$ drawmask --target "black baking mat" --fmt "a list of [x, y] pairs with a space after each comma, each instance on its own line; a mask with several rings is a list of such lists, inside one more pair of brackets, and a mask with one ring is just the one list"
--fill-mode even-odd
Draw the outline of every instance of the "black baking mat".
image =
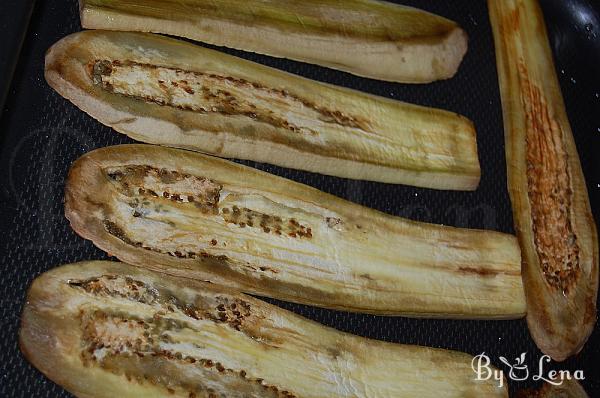
[[[0, 186], [0, 279], [0, 397], [45, 397], [70, 396], [27, 363], [18, 350], [17, 337], [19, 318], [27, 287], [37, 275], [60, 264], [83, 260], [108, 258], [105, 254], [72, 233], [63, 215], [63, 188], [69, 165], [82, 154], [95, 148], [132, 141], [93, 120], [50, 89], [43, 79], [43, 58], [48, 46], [68, 34], [80, 30], [76, 0], [38, 1], [0, 123], [1, 161]], [[355, 202], [389, 213], [414, 219], [464, 227], [484, 228], [513, 233], [506, 181], [501, 111], [492, 39], [485, 0], [404, 0], [400, 3], [416, 6], [458, 21], [468, 31], [470, 48], [457, 76], [452, 80], [426, 85], [413, 86], [380, 82], [306, 64], [229, 50], [223, 51], [311, 78], [405, 101], [452, 110], [471, 118], [477, 127], [482, 176], [481, 187], [475, 192], [447, 192], [341, 179], [249, 162], [244, 163], [312, 186]], [[557, 60], [557, 67], [590, 192], [594, 214], [600, 215], [600, 184], [598, 155], [600, 148], [600, 36], [597, 7], [588, 1], [543, 0]], [[524, 321], [460, 321], [390, 318], [343, 313], [269, 300], [300, 314], [341, 330], [381, 340], [461, 350], [472, 354], [487, 353], [497, 367], [507, 370], [497, 357], [515, 358], [526, 351], [529, 368], [535, 373], [541, 355], [530, 338]], [[581, 354], [563, 363], [548, 365], [557, 369], [584, 370], [586, 377], [584, 385], [591, 397], [600, 397], [600, 374], [593, 364], [600, 360], [600, 334], [597, 329]], [[511, 383], [511, 390], [537, 385], [531, 380]]]

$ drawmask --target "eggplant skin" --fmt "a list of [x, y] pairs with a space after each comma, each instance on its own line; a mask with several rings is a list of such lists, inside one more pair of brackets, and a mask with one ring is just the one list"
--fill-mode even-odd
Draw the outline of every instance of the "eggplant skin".
[[51, 47], [46, 56], [45, 76], [48, 84], [64, 97], [102, 123], [138, 141], [192, 150], [229, 158], [246, 159], [346, 178], [451, 190], [474, 190], [479, 185], [480, 173], [475, 130], [471, 121], [454, 113], [404, 103], [310, 80], [181, 41], [156, 35], [126, 32], [88, 31], [67, 36]]
[[19, 338], [21, 350], [29, 361], [49, 378], [79, 397], [177, 397], [286, 398], [405, 397], [410, 398], [451, 397], [509, 397], [505, 388], [498, 388], [495, 381], [476, 381], [473, 377], [470, 355], [452, 351], [379, 342], [336, 331], [254, 298], [213, 284], [170, 277], [120, 263], [96, 261], [62, 266], [41, 275], [31, 285], [23, 311]]
[[555, 69], [542, 11], [536, 0], [517, 0], [495, 1], [488, 2], [495, 41], [504, 119], [509, 191], [512, 203], [515, 226], [523, 255], [523, 276], [527, 305], [527, 320], [531, 335], [540, 349], [558, 362], [580, 352], [593, 330], [597, 315], [596, 303], [598, 290], [598, 236], [591, 209], [586, 185]]
[[468, 44], [467, 34], [455, 22], [418, 9], [373, 0], [353, 0], [341, 2], [333, 0], [247, 0], [243, 2], [226, 0], [151, 0], [80, 0], [81, 20], [83, 28], [162, 33], [189, 38], [216, 45], [229, 47], [312, 63], [375, 79], [408, 83], [425, 83], [450, 78], [455, 75], [467, 50]]
[[225, 160], [183, 150], [136, 144], [102, 148], [83, 155], [73, 164], [68, 177], [65, 194], [65, 215], [77, 233], [108, 253], [127, 263], [175, 275], [231, 286], [250, 293], [321, 307], [385, 315], [402, 315], [424, 317], [501, 319], [522, 317], [525, 312], [525, 300], [521, 282], [519, 248], [515, 237], [497, 232], [462, 229], [415, 222], [387, 215], [346, 201], [301, 184]]

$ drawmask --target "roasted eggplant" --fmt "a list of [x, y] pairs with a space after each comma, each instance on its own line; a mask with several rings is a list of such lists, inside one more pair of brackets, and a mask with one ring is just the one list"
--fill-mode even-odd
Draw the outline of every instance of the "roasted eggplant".
[[208, 43], [313, 63], [376, 79], [412, 83], [424, 83], [452, 77], [456, 72], [467, 50], [467, 34], [454, 22], [421, 10], [378, 1], [366, 0], [302, 0], [120, 0], [80, 0], [81, 21], [83, 28], [152, 32], [186, 37]]
[[470, 121], [453, 113], [416, 106], [312, 81], [185, 42], [150, 34], [95, 31], [72, 34], [54, 45], [47, 54], [45, 77], [55, 90], [101, 122], [137, 140], [152, 143], [195, 150], [220, 156], [247, 159], [336, 176], [442, 189], [472, 190], [477, 187], [480, 176], [475, 131]]
[[165, 397], [294, 398], [391, 397], [420, 398], [509, 397], [505, 388], [498, 388], [495, 380], [475, 381], [471, 367], [471, 357], [467, 354], [439, 349], [393, 344], [371, 340], [336, 331], [259, 300], [213, 284], [174, 278], [116, 262], [90, 262], [59, 267], [38, 277], [31, 286], [22, 316], [19, 346], [29, 361], [49, 378], [79, 397]]
[[99, 149], [84, 155], [73, 164], [67, 181], [65, 213], [75, 231], [105, 251], [128, 263], [176, 275], [228, 285], [255, 294], [324, 307], [376, 314], [468, 318], [516, 318], [525, 315], [525, 304], [520, 271], [520, 251], [515, 237], [495, 232], [461, 229], [415, 222], [387, 215], [340, 199], [301, 184], [228, 161], [187, 151], [148, 145], [125, 145]]
[[488, 4], [494, 34], [504, 117], [509, 191], [513, 208], [514, 220], [523, 255], [523, 274], [527, 305], [527, 319], [530, 331], [539, 348], [555, 360], [559, 361], [579, 352], [589, 337], [596, 322], [596, 300], [598, 288], [598, 236], [590, 207], [587, 189], [556, 73], [543, 16], [537, 0], [490, 0]]

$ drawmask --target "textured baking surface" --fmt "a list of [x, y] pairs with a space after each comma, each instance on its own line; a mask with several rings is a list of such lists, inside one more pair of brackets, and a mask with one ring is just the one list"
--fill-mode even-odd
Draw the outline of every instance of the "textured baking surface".
[[[90, 243], [78, 238], [70, 229], [63, 215], [63, 189], [68, 166], [80, 155], [94, 148], [131, 141], [94, 121], [50, 89], [43, 80], [43, 57], [47, 48], [66, 34], [80, 30], [76, 0], [39, 1], [6, 105], [0, 121], [0, 232], [0, 324], [0, 397], [61, 397], [70, 395], [44, 377], [24, 360], [17, 347], [18, 322], [27, 287], [36, 275], [57, 265], [82, 260], [108, 258]], [[379, 82], [305, 64], [228, 50], [227, 52], [308, 77], [361, 90], [375, 94], [455, 111], [472, 119], [477, 127], [482, 176], [481, 187], [475, 192], [446, 192], [340, 179], [248, 162], [246, 164], [317, 187], [322, 190], [389, 213], [424, 221], [512, 232], [512, 221], [506, 185], [502, 123], [491, 32], [484, 1], [402, 0], [403, 4], [414, 5], [458, 21], [470, 36], [469, 51], [455, 79], [424, 86], [413, 86]], [[275, 302], [288, 309], [338, 329], [373, 338], [409, 344], [419, 344], [465, 351], [475, 355], [485, 351], [499, 367], [508, 371], [497, 358], [503, 355], [510, 360], [526, 352], [531, 372], [537, 373], [538, 361], [541, 355], [530, 338], [524, 321], [461, 321], [419, 320], [356, 315]], [[558, 56], [557, 67], [589, 189], [594, 213], [600, 215], [600, 182], [597, 154], [600, 149], [600, 87], [587, 80], [593, 64], [579, 49], [559, 34], [555, 47]], [[584, 385], [591, 396], [600, 396], [600, 378], [592, 365], [600, 356], [600, 331], [598, 327], [581, 354], [564, 363], [548, 365], [561, 369], [583, 369], [586, 375]], [[586, 27], [578, 20], [567, 26], [588, 31], [590, 40], [596, 40], [596, 26]], [[511, 383], [511, 389], [533, 386], [531, 381]]]

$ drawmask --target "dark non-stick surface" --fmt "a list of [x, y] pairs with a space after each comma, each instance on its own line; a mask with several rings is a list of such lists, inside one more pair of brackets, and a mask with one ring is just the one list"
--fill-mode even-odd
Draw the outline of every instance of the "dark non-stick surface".
[[[73, 233], [63, 215], [63, 188], [69, 165], [82, 154], [95, 148], [132, 141], [96, 122], [50, 89], [43, 79], [43, 60], [46, 49], [57, 40], [80, 29], [76, 0], [38, 1], [0, 124], [1, 155], [0, 174], [0, 396], [51, 397], [68, 395], [27, 363], [19, 352], [17, 340], [19, 318], [27, 287], [37, 275], [60, 264], [92, 259], [106, 259], [105, 254]], [[304, 183], [355, 202], [392, 214], [419, 220], [464, 227], [484, 228], [513, 233], [512, 220], [506, 182], [501, 110], [492, 39], [485, 0], [403, 0], [398, 2], [420, 7], [458, 21], [470, 34], [470, 49], [457, 76], [452, 80], [424, 86], [414, 86], [379, 82], [311, 65], [229, 50], [223, 51], [311, 78], [405, 101], [448, 109], [469, 117], [476, 124], [482, 173], [481, 187], [475, 192], [446, 192], [340, 179], [250, 162], [246, 164]], [[600, 47], [598, 7], [586, 0], [542, 0], [550, 30], [557, 67], [592, 201], [594, 213], [600, 215], [600, 183], [598, 154], [600, 147]], [[536, 373], [541, 355], [529, 336], [525, 321], [463, 321], [390, 318], [343, 313], [269, 300], [286, 308], [327, 325], [362, 336], [394, 342], [448, 348], [475, 354], [486, 352], [497, 366], [508, 371], [498, 359], [501, 355], [511, 359], [526, 351], [530, 372]], [[600, 361], [600, 333], [597, 328], [582, 353], [563, 363], [546, 365], [559, 369], [584, 370], [586, 379], [583, 383], [591, 397], [600, 397], [600, 374], [594, 363]], [[535, 381], [511, 382], [511, 390], [534, 386]]]
[[[18, 56], [27, 30], [28, 24], [34, 4], [34, 0], [2, 0], [3, 2], [0, 8], [0, 30], [3, 34], [3, 39], [0, 43], [0, 77], [0, 110], [4, 105], [4, 100], [12, 80], [12, 76], [18, 60]], [[2, 12], [2, 7], [6, 7], [12, 12]]]

